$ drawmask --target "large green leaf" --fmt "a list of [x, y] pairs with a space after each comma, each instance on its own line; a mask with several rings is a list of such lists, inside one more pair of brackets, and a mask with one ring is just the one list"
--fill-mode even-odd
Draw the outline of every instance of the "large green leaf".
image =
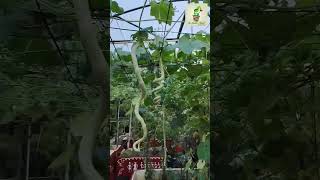
[[181, 37], [176, 45], [171, 46], [170, 50], [171, 49], [179, 48], [182, 52], [186, 54], [190, 54], [195, 50], [202, 50], [200, 49], [204, 47], [208, 49], [209, 49], [209, 44], [206, 43], [202, 41], [198, 40], [191, 39], [189, 35], [185, 35]]
[[[118, 5], [119, 4], [115, 1], [111, 1], [111, 11], [115, 13], [118, 13], [119, 14], [124, 12], [124, 9]], [[106, 2], [108, 1], [103, 1]]]
[[158, 21], [160, 23], [166, 23], [170, 25], [171, 25], [172, 19], [172, 18], [174, 15], [174, 8], [172, 2], [168, 3], [170, 2], [167, 0], [160, 0], [160, 2], [158, 3], [154, 0], [152, 0], [150, 4], [151, 6], [150, 15], [155, 17]]

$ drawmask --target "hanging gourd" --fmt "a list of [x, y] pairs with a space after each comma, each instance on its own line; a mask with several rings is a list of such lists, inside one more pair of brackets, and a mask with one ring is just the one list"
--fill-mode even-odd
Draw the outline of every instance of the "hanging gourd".
[[140, 114], [139, 109], [140, 109], [140, 105], [143, 104], [144, 100], [145, 99], [147, 94], [147, 90], [144, 82], [141, 75], [141, 70], [139, 67], [137, 59], [136, 51], [139, 46], [139, 42], [135, 42], [132, 47], [131, 52], [132, 61], [134, 69], [135, 74], [138, 80], [140, 91], [140, 93], [138, 97], [133, 100], [134, 109], [134, 113], [137, 120], [140, 122], [142, 130], [143, 130], [143, 136], [139, 139], [133, 143], [133, 150], [136, 151], [140, 151], [140, 143], [144, 141], [146, 139], [147, 135], [147, 129], [146, 124], [143, 118]]

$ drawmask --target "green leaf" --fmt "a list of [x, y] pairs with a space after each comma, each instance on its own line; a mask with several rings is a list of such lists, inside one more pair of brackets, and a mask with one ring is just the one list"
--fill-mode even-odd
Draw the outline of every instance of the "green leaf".
[[187, 163], [186, 164], [184, 170], [185, 168], [185, 171], [189, 170], [192, 164], [192, 159], [189, 159]]
[[153, 104], [153, 100], [150, 96], [148, 97], [144, 100], [144, 105], [147, 106], [151, 106]]
[[170, 2], [169, 4], [168, 0], [162, 0], [158, 3], [154, 0], [152, 0], [150, 4], [151, 6], [151, 8], [150, 15], [155, 17], [158, 21], [160, 23], [166, 23], [170, 25], [171, 25], [172, 19], [172, 18], [174, 15], [174, 11], [173, 4]]
[[199, 160], [197, 164], [197, 168], [199, 169], [203, 169], [205, 166], [206, 162], [203, 160]]
[[209, 49], [209, 44], [203, 42], [199, 40], [195, 40], [191, 39], [189, 35], [183, 35], [179, 40], [178, 44], [175, 44], [177, 45], [170, 48], [172, 49], [176, 47], [180, 49], [180, 50], [186, 54], [190, 54], [195, 50], [200, 50], [204, 47]]
[[148, 27], [143, 29], [142, 29], [139, 31], [138, 31], [132, 35], [132, 38], [137, 41], [140, 42], [142, 42], [148, 39], [148, 33], [152, 32], [153, 30], [153, 28], [152, 27]]
[[119, 6], [117, 2], [116, 1], [112, 1], [111, 4], [111, 12], [117, 13], [120, 14], [124, 12], [124, 9], [120, 7]]
[[195, 34], [195, 39], [209, 44], [210, 42], [210, 36], [207, 32], [203, 31], [200, 31]]

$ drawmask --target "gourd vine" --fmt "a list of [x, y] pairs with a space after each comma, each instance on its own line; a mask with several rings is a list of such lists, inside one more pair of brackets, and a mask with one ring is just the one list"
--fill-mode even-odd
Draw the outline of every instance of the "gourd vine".
[[140, 123], [143, 131], [143, 135], [141, 138], [134, 142], [133, 146], [133, 150], [136, 151], [140, 151], [140, 143], [144, 141], [146, 139], [147, 135], [147, 129], [146, 124], [139, 112], [140, 105], [143, 104], [144, 100], [145, 99], [147, 94], [147, 90], [144, 82], [141, 75], [141, 71], [137, 60], [136, 51], [139, 46], [139, 42], [135, 42], [132, 47], [131, 52], [132, 61], [134, 69], [135, 74], [138, 80], [140, 91], [141, 91], [139, 96], [133, 101], [134, 108], [134, 112], [135, 116]]
[[[153, 88], [152, 93], [154, 93], [155, 97], [153, 100], [156, 107], [159, 107], [161, 102], [161, 97], [159, 93], [159, 92], [164, 86], [165, 73], [162, 58], [161, 54], [160, 56], [159, 61], [160, 76], [159, 78], [155, 77], [156, 78], [152, 81], [155, 83], [158, 83], [158, 85], [154, 90]], [[165, 121], [164, 117], [165, 117], [164, 111], [162, 111], [162, 128], [163, 132], [164, 152], [163, 166], [165, 169], [166, 163], [166, 143], [165, 126]]]

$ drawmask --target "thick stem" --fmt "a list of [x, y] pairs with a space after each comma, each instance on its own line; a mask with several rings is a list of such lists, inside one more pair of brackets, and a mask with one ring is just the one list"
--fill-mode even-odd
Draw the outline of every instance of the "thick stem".
[[144, 141], [146, 139], [147, 135], [147, 129], [146, 124], [144, 120], [141, 116], [139, 112], [140, 104], [142, 104], [143, 103], [146, 96], [146, 91], [147, 93], [146, 87], [141, 75], [141, 71], [139, 67], [136, 55], [136, 51], [139, 45], [138, 43], [134, 43], [131, 50], [132, 64], [133, 62], [134, 71], [138, 80], [139, 85], [141, 92], [138, 98], [138, 101], [135, 101], [134, 104], [134, 112], [135, 116], [140, 123], [143, 131], [143, 137], [142, 137], [135, 142], [134, 142], [133, 146], [133, 150], [136, 151], [140, 151], [140, 143]]
[[108, 113], [109, 109], [107, 109], [107, 103], [109, 100], [109, 96], [107, 96], [107, 89], [109, 82], [108, 65], [105, 59], [98, 42], [97, 37], [97, 30], [92, 20], [90, 13], [88, 1], [77, 0], [73, 0], [75, 8], [78, 26], [79, 26], [80, 39], [85, 50], [87, 54], [92, 68], [93, 76], [97, 85], [99, 86], [99, 91], [100, 97], [99, 102], [99, 106], [96, 111], [91, 122], [88, 126], [86, 131], [81, 140], [78, 154], [79, 158], [79, 163], [81, 171], [87, 180], [103, 180], [102, 176], [97, 172], [93, 164], [92, 159], [93, 147], [94, 149], [96, 136], [100, 126], [103, 121]]

